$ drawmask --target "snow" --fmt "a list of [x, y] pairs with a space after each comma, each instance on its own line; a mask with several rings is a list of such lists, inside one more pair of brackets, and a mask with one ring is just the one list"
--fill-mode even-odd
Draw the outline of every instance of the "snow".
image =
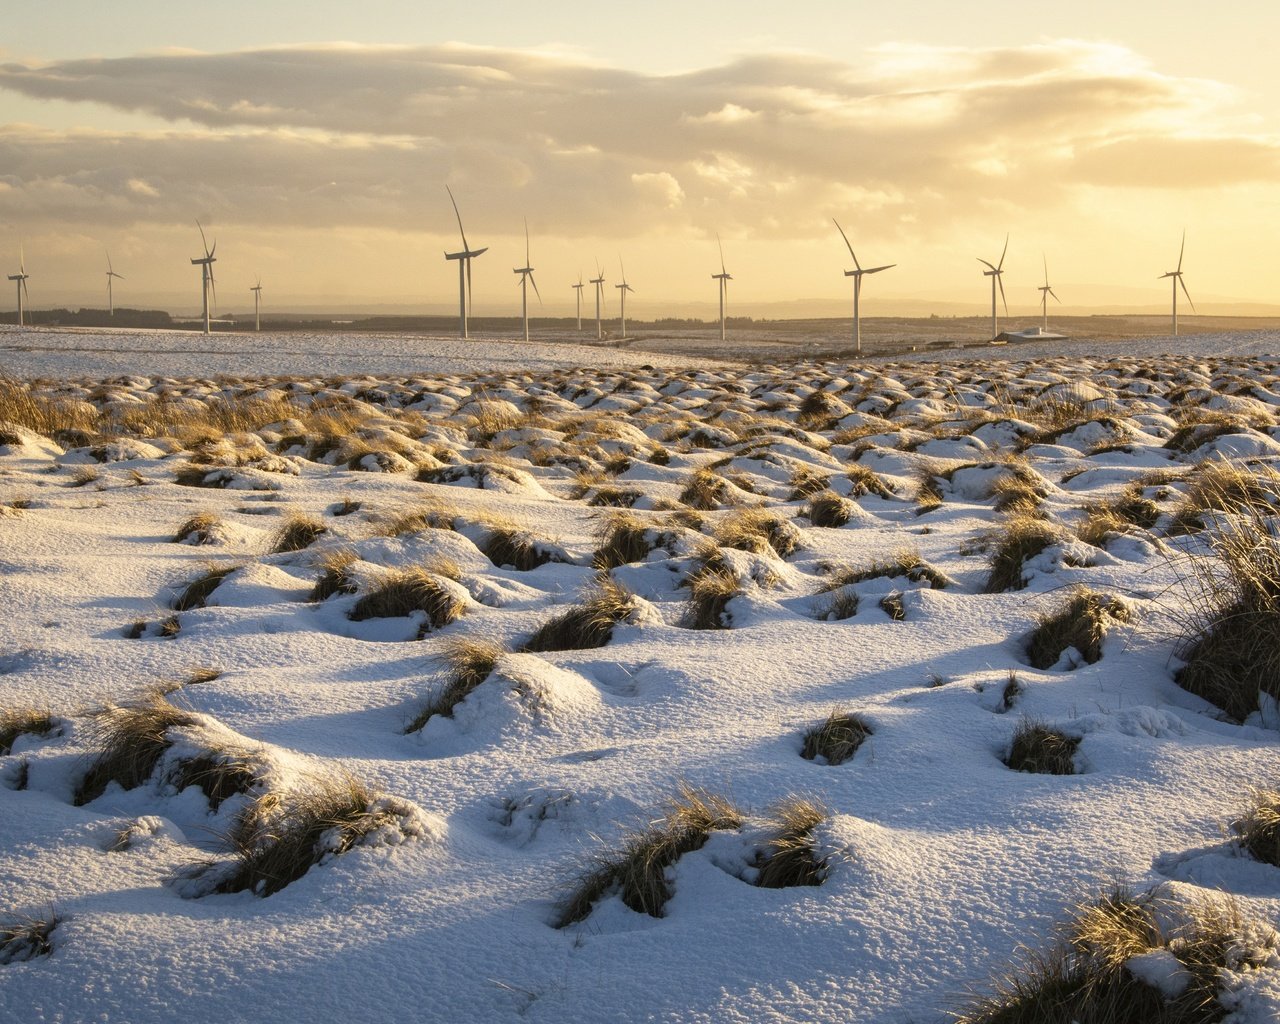
[[[188, 409], [242, 390], [353, 398], [395, 436], [464, 469], [500, 456], [488, 487], [473, 472], [427, 484], [393, 461], [375, 473], [287, 453], [284, 466], [208, 466], [231, 486], [205, 489], [173, 482], [190, 449], [172, 437], [113, 441], [102, 460], [25, 430], [0, 451], [0, 594], [8, 611], [0, 641], [0, 708], [45, 705], [63, 725], [50, 737], [22, 736], [0, 765], [0, 914], [59, 913], [53, 955], [0, 967], [0, 1021], [423, 1021], [940, 1022], [1024, 944], [1037, 945], [1077, 902], [1118, 879], [1190, 899], [1229, 894], [1252, 919], [1280, 921], [1280, 871], [1246, 856], [1226, 831], [1254, 787], [1280, 779], [1275, 703], [1237, 726], [1172, 680], [1186, 612], [1186, 553], [1206, 550], [1204, 537], [1117, 536], [1104, 552], [1069, 537], [1026, 563], [1026, 590], [986, 595], [983, 543], [1002, 529], [990, 488], [1035, 412], [1032, 398], [1082, 378], [1081, 423], [1106, 415], [1129, 425], [1132, 453], [1087, 454], [1114, 432], [1087, 425], [1024, 453], [1048, 484], [1044, 507], [1063, 527], [1149, 469], [1191, 466], [1207, 452], [1173, 455], [1142, 421], [1170, 414], [1169, 392], [1190, 383], [1211, 399], [1230, 384], [1280, 392], [1276, 339], [1236, 337], [1082, 346], [1054, 359], [1045, 343], [868, 364], [742, 366], [591, 347], [328, 336], [215, 337], [216, 351], [178, 351], [191, 337], [0, 332], [0, 358], [11, 373], [79, 382], [57, 392], [95, 406], [148, 404], [163, 390]], [[633, 463], [611, 486], [641, 489], [652, 508], [674, 500], [692, 471], [720, 461], [801, 531], [793, 556], [725, 551], [744, 582], [725, 630], [682, 628], [691, 553], [732, 510], [669, 526], [672, 545], [612, 573], [642, 601], [602, 648], [533, 655], [513, 649], [592, 586], [600, 511], [573, 497], [574, 467], [527, 456], [546, 445], [598, 464], [621, 444]], [[270, 896], [212, 893], [194, 881], [249, 797], [233, 796], [214, 811], [197, 786], [175, 791], [171, 766], [209, 747], [251, 750], [273, 792], [350, 774], [381, 794], [398, 821]], [[635, 913], [612, 895], [576, 926], [552, 928], [557, 904], [594, 859], [658, 818], [682, 783], [728, 796], [748, 815], [743, 829], [718, 832], [669, 871], [673, 896], [661, 919]], [[826, 446], [834, 432], [879, 420], [847, 412], [833, 429], [796, 421], [803, 396], [839, 380], [891, 422], [858, 461], [912, 496], [920, 467], [979, 463], [955, 473], [939, 507], [921, 516], [912, 501], [862, 497], [847, 527], [814, 528], [786, 491], [796, 465], [817, 467], [846, 493], [854, 446]], [[74, 807], [70, 798], [94, 751], [90, 712], [206, 665], [222, 673], [169, 696], [192, 714], [149, 783]], [[455, 562], [462, 617], [418, 641], [420, 618], [349, 620], [357, 594], [308, 603], [320, 555], [350, 549], [358, 587], [409, 566]], [[1123, 598], [1134, 617], [1111, 633], [1094, 665], [1069, 652], [1049, 671], [1026, 665], [1026, 635], [1078, 583]], [[829, 867], [821, 886], [757, 889], [753, 859], [774, 807], [793, 794], [817, 801], [829, 812], [814, 838]], [[862, 600], [852, 619], [819, 620], [826, 568], [879, 561], [910, 548], [955, 581], [943, 590], [885, 577], [854, 585]], [[403, 728], [446, 680], [440, 645], [462, 635], [512, 648], [453, 712], [406, 736]], [[1023, 716], [1080, 737], [1076, 776], [1013, 773], [1001, 761]], [[836, 767], [800, 757], [803, 732], [842, 706], [862, 713], [875, 730], [852, 758]], [[212, 562], [238, 568], [171, 638], [125, 639], [126, 626], [168, 618], [173, 593]], [[525, 572], [494, 565], [478, 550], [493, 517], [511, 519], [565, 559]], [[1231, 976], [1232, 1024], [1272, 1021], [1280, 1014], [1280, 963]], [[462, 429], [481, 403], [495, 420], [544, 395], [549, 423], [500, 431], [486, 449]], [[290, 512], [320, 517], [328, 531], [304, 552], [269, 554], [272, 530]], [[385, 536], [389, 519], [435, 501], [452, 507], [462, 528]], [[893, 449], [896, 430], [929, 430], [939, 415], [968, 428], [915, 452]], [[982, 424], [971, 419], [992, 384], [1023, 397], [1016, 415]], [[223, 520], [211, 546], [172, 543], [177, 526], [204, 510]], [[1169, 959], [1150, 953], [1127, 966], [1169, 994], [1182, 982]], [[274, 423], [256, 435], [267, 451], [291, 432]], [[1000, 693], [1011, 669], [1023, 690], [1007, 710]], [[901, 622], [878, 607], [891, 590], [904, 598]], [[708, 428], [693, 445], [670, 433], [684, 423]], [[755, 415], [777, 421], [766, 433], [739, 438]], [[1252, 444], [1249, 457], [1275, 463], [1274, 444]], [[647, 461], [658, 440], [671, 452], [667, 466]], [[85, 464], [98, 479], [72, 487]]]

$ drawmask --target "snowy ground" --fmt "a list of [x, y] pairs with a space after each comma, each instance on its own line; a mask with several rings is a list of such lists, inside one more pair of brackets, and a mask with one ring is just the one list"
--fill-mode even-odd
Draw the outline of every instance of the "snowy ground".
[[[1280, 455], [1280, 367], [1255, 353], [1280, 350], [1274, 336], [1166, 340], [1048, 359], [1021, 348], [891, 365], [638, 369], [692, 360], [564, 347], [433, 342], [426, 348], [328, 336], [207, 353], [165, 351], [152, 335], [102, 336], [0, 333], [0, 364], [12, 374], [118, 380], [58, 389], [88, 420], [143, 423], [161, 394], [187, 426], [137, 441], [21, 432], [0, 448], [0, 593], [9, 612], [0, 639], [0, 710], [38, 704], [61, 720], [53, 736], [22, 736], [0, 764], [0, 913], [59, 915], [52, 955], [0, 966], [0, 1021], [43, 1021], [799, 1021], [940, 1022], [1025, 943], [1037, 944], [1073, 903], [1117, 879], [1191, 898], [1221, 891], [1258, 919], [1280, 921], [1280, 871], [1243, 855], [1226, 831], [1253, 787], [1280, 781], [1275, 709], [1234, 725], [1173, 681], [1186, 613], [1187, 554], [1205, 550], [1203, 535], [1161, 538], [1194, 475], [1216, 457], [1273, 464]], [[274, 895], [206, 894], [192, 867], [229, 857], [223, 836], [251, 797], [341, 772], [412, 805], [409, 832], [329, 859]], [[610, 487], [664, 534], [665, 544], [611, 574], [640, 600], [604, 648], [510, 655], [455, 711], [406, 736], [404, 728], [446, 676], [437, 655], [453, 635], [496, 640], [513, 649], [592, 586], [594, 550]], [[664, 917], [638, 914], [610, 895], [582, 923], [555, 929], [556, 908], [592, 858], [656, 818], [683, 782], [732, 798], [755, 822], [677, 861]], [[222, 673], [168, 697], [191, 712], [148, 783], [73, 806], [72, 794], [94, 756], [91, 711], [205, 667]], [[991, 490], [1015, 447], [1043, 480], [1043, 506], [1062, 539], [1025, 565], [1024, 590], [985, 594], [987, 557], [1004, 521]], [[768, 507], [800, 531], [796, 552], [723, 550], [739, 586], [716, 630], [687, 628], [688, 579], [715, 531], [747, 504]], [[1100, 661], [1031, 669], [1024, 646], [1037, 618], [1080, 582], [1122, 601], [1133, 618], [1107, 635]], [[800, 794], [829, 812], [815, 835], [827, 872], [822, 885], [767, 890], [752, 885], [752, 837], [778, 802]], [[354, 604], [392, 569], [456, 562], [462, 618], [423, 636], [421, 615], [352, 621]], [[853, 617], [832, 621], [822, 586], [831, 563], [862, 567], [909, 547], [953, 580], [941, 590], [901, 577], [859, 581]], [[1144, 487], [1162, 519], [1088, 546], [1074, 536], [1082, 508], [1164, 468], [1172, 479]], [[1001, 761], [1022, 718], [1041, 720], [1080, 740], [1074, 776], [1015, 773]], [[256, 787], [213, 808], [198, 787], [172, 785], [178, 762], [208, 748], [248, 752]], [[852, 759], [835, 767], [800, 757], [803, 733], [839, 707], [858, 710], [875, 729]], [[191, 425], [212, 402], [288, 400], [298, 414], [217, 441]], [[481, 552], [499, 516], [513, 520], [558, 559], [526, 571], [496, 565]], [[1280, 1016], [1280, 962], [1232, 982], [1236, 1024]], [[852, 502], [847, 526], [813, 527], [792, 485], [808, 471]], [[323, 554], [349, 548], [359, 593], [307, 602]], [[694, 518], [681, 511], [683, 487], [704, 467], [735, 483], [726, 501]], [[1190, 409], [1235, 421], [1231, 430], [1183, 453], [1163, 446]], [[269, 554], [274, 531], [295, 512], [321, 519], [327, 531], [304, 551]], [[236, 568], [202, 608], [174, 613], [175, 594], [212, 564]], [[454, 525], [388, 535], [389, 520], [434, 502]], [[218, 518], [204, 545], [172, 542], [178, 526], [200, 511]], [[320, 406], [364, 424], [327, 447]], [[921, 515], [916, 496], [922, 471], [940, 477], [941, 503]], [[850, 469], [873, 470], [893, 496], [857, 495]], [[193, 459], [226, 488], [177, 484]], [[1065, 410], [1075, 417], [1062, 434], [1019, 442]], [[296, 383], [211, 383], [222, 376], [302, 376]], [[1023, 686], [1008, 708], [1001, 695], [1011, 669]], [[879, 604], [888, 593], [901, 595], [900, 621]], [[416, 482], [414, 467], [436, 467], [439, 482]], [[116, 351], [136, 350], [124, 379]], [[109, 849], [134, 822], [129, 848]]]

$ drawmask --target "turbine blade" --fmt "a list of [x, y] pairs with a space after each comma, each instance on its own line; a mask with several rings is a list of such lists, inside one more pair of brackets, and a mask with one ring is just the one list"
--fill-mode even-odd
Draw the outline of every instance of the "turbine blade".
[[203, 229], [199, 221], [197, 219], [196, 223], [202, 239], [202, 248], [206, 258], [211, 255]]
[[998, 283], [1002, 301], [1006, 315], [1008, 317], [1007, 301], [1005, 297], [1005, 293], [1003, 288], [1002, 275], [998, 273], [995, 276]]
[[108, 273], [109, 275], [113, 273], [113, 269], [111, 259], [110, 261], [109, 251], [106, 251], [106, 256], [108, 263]]
[[851, 245], [843, 229], [833, 216], [833, 221], [846, 243], [846, 245], [855, 264], [855, 268], [860, 269], [860, 265], [859, 265]]
[[1186, 232], [1184, 228], [1177, 269], [1180, 273], [1182, 267], [1183, 257], [1185, 250], [1185, 242]]
[[722, 266], [722, 274], [726, 273], [722, 242], [718, 233], [717, 234], [717, 240]]
[[892, 265], [886, 265], [868, 269], [863, 271], [864, 274], [870, 274], [880, 272], [895, 267], [896, 264]]
[[527, 218], [526, 217], [524, 223], [526, 239], [526, 259], [525, 261], [526, 267], [530, 266], [530, 257], [529, 234], [527, 222]]
[[464, 251], [469, 251], [469, 246], [467, 242], [464, 229], [463, 229], [459, 211], [456, 202], [448, 185], [446, 183], [446, 188], [452, 203], [455, 213], [463, 243], [463, 247]]
[[24, 295], [29, 303], [29, 290], [26, 282], [26, 278], [24, 277], [21, 282]]
[[1003, 263], [1007, 250], [1009, 239], [1008, 233], [1006, 236], [1006, 241], [998, 264], [996, 268], [997, 270], [1002, 269]]
[[1042, 252], [1042, 258], [1044, 262], [1044, 268], [1046, 288], [1048, 286], [1049, 282], [1047, 271], [1047, 258]]
[[1055, 298], [1061, 305], [1061, 299], [1053, 292], [1051, 288], [1048, 290], [1048, 294]]
[[1183, 278], [1179, 275], [1177, 279], [1180, 286], [1181, 286], [1189, 304], [1194, 312], [1195, 310], [1194, 304], [1186, 288]]
[[540, 304], [542, 304], [541, 296], [532, 273], [531, 271], [528, 276]]
[[990, 268], [994, 273], [998, 268], [987, 261], [980, 258], [976, 258], [979, 262], [985, 265]]

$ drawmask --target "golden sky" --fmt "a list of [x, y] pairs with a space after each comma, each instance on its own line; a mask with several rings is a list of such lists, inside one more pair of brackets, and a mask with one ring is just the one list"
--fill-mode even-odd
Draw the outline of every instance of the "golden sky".
[[1280, 71], [1269, 49], [1280, 28], [1280, 4], [1133, 3], [1119, 13], [1087, 0], [1046, 17], [1022, 4], [909, 3], [879, 14], [849, 2], [790, 5], [737, 3], [582, 6], [369, 4], [221, 3], [214, 10], [148, 2], [114, 7], [72, 0], [8, 23], [0, 59], [0, 270], [14, 272], [22, 238], [33, 304], [104, 305], [106, 249], [120, 274], [116, 303], [193, 308], [198, 301], [196, 218], [217, 238], [220, 308], [246, 309], [259, 274], [267, 307], [391, 303], [432, 311], [456, 304], [456, 269], [442, 254], [459, 246], [445, 184], [457, 195], [471, 244], [490, 248], [475, 264], [475, 312], [516, 312], [525, 218], [545, 314], [571, 310], [574, 282], [602, 267], [612, 285], [625, 261], [633, 317], [709, 313], [716, 301], [717, 233], [731, 274], [730, 312], [760, 315], [835, 315], [848, 303], [850, 260], [831, 217], [843, 224], [864, 264], [899, 264], [866, 283], [864, 313], [981, 308], [989, 294], [976, 257], [996, 261], [1008, 233], [1005, 286], [1015, 314], [1036, 305], [1044, 258], [1066, 309], [1163, 305], [1184, 228], [1186, 282], [1199, 306], [1280, 302]]

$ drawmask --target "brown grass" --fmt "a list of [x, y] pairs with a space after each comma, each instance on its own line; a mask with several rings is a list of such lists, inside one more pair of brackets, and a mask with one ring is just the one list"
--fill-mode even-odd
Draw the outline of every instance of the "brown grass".
[[1005, 763], [1011, 769], [1022, 772], [1061, 775], [1075, 774], [1074, 757], [1080, 740], [1053, 729], [1033, 720], [1024, 718], [1019, 723], [1014, 733]]
[[287, 517], [273, 538], [270, 549], [272, 553], [289, 553], [305, 549], [329, 530], [319, 518], [303, 514], [294, 514]]
[[982, 591], [989, 594], [1023, 589], [1026, 585], [1023, 575], [1025, 562], [1062, 540], [1057, 528], [1037, 518], [1026, 516], [1016, 516], [1010, 518], [999, 533], [997, 542], [989, 558], [989, 575]]
[[637, 609], [637, 598], [620, 584], [606, 576], [601, 578], [583, 602], [544, 623], [519, 649], [529, 652], [546, 652], [597, 648], [605, 646], [609, 641], [615, 626], [626, 621], [634, 615]]
[[186, 611], [205, 607], [214, 592], [223, 581], [242, 566], [236, 565], [220, 567], [209, 565], [203, 575], [185, 585], [171, 603], [171, 608], [175, 611]]
[[0, 711], [0, 755], [6, 755], [10, 753], [16, 740], [23, 735], [35, 735], [43, 738], [55, 734], [60, 728], [59, 721], [46, 709], [31, 707], [24, 707]]
[[447, 669], [447, 681], [438, 689], [405, 729], [405, 734], [421, 730], [430, 718], [436, 715], [451, 716], [455, 707], [488, 678], [501, 658], [508, 653], [506, 648], [498, 644], [470, 637], [452, 637], [443, 641], [436, 657]]
[[832, 591], [854, 584], [880, 578], [905, 578], [913, 582], [926, 582], [931, 589], [943, 589], [952, 582], [946, 575], [923, 559], [919, 552], [909, 548], [898, 549], [890, 559], [883, 561], [876, 560], [863, 567], [833, 567], [822, 586], [822, 591]]
[[789, 521], [776, 514], [757, 509], [744, 509], [730, 515], [720, 523], [715, 532], [715, 538], [720, 546], [759, 553], [774, 553], [784, 558], [794, 553], [799, 547], [801, 536], [799, 530]]
[[79, 807], [100, 797], [112, 781], [126, 790], [136, 788], [150, 779], [160, 759], [173, 743], [168, 731], [173, 728], [193, 725], [196, 720], [193, 715], [172, 705], [161, 694], [152, 692], [129, 704], [107, 707], [96, 715], [90, 727], [90, 734], [98, 753], [77, 785], [73, 802]]
[[847, 524], [854, 513], [855, 507], [853, 502], [841, 497], [832, 491], [823, 491], [812, 496], [806, 509], [806, 514], [813, 526], [823, 528], [838, 528]]
[[357, 602], [347, 615], [352, 621], [362, 621], [374, 618], [388, 618], [403, 617], [419, 612], [426, 616], [422, 631], [437, 630], [455, 621], [465, 613], [466, 602], [451, 589], [441, 583], [438, 576], [422, 568], [411, 568], [392, 573], [377, 584]]
[[1258, 861], [1280, 867], [1280, 789], [1260, 789], [1254, 793], [1244, 813], [1230, 827], [1239, 837], [1241, 846]]
[[195, 544], [202, 545], [211, 543], [214, 531], [224, 524], [224, 520], [219, 516], [210, 512], [202, 512], [186, 520], [178, 529], [173, 539], [176, 544], [193, 540]]
[[317, 560], [316, 567], [321, 571], [307, 599], [312, 602], [323, 601], [336, 594], [351, 594], [356, 592], [358, 588], [357, 582], [350, 569], [358, 560], [356, 553], [349, 549], [339, 549], [327, 553]]
[[1043, 670], [1053, 667], [1068, 648], [1075, 648], [1086, 663], [1093, 664], [1101, 658], [1102, 641], [1113, 624], [1129, 622], [1131, 614], [1124, 602], [1081, 588], [1054, 611], [1040, 616], [1027, 644], [1027, 654], [1031, 666]]
[[0, 965], [18, 963], [49, 955], [53, 952], [52, 936], [61, 920], [51, 908], [45, 916], [37, 917], [16, 916], [10, 915], [0, 919]]
[[691, 508], [699, 510], [711, 510], [732, 503], [732, 493], [728, 482], [711, 469], [701, 469], [692, 474], [679, 496], [679, 501]]
[[801, 756], [809, 760], [821, 759], [828, 765], [838, 765], [851, 758], [867, 737], [873, 734], [874, 730], [866, 719], [857, 713], [846, 709], [836, 709], [823, 722], [807, 731], [804, 736]]
[[825, 880], [827, 871], [826, 859], [818, 856], [816, 851], [814, 831], [828, 816], [826, 810], [814, 801], [793, 797], [774, 807], [772, 815], [778, 822], [777, 832], [767, 840], [759, 858], [756, 885], [763, 888], [777, 888], [820, 885]]

